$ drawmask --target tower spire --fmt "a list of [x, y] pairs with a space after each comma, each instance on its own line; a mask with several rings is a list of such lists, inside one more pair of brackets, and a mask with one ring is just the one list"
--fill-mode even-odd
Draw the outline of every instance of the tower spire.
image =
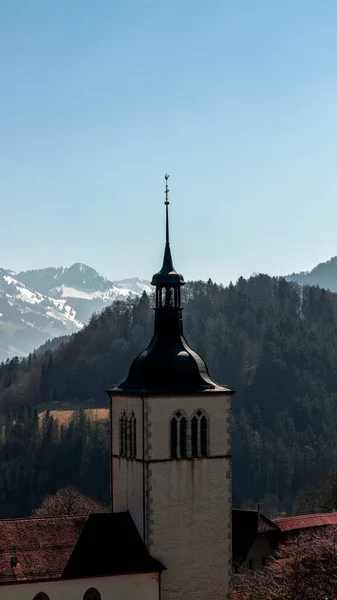
[[169, 193], [168, 182], [169, 176], [166, 172], [165, 179], [166, 183], [165, 188], [165, 203], [164, 201], [166, 212], [166, 237], [164, 254], [163, 263], [161, 270], [157, 274], [153, 276], [152, 283], [153, 285], [157, 285], [159, 283], [163, 285], [171, 285], [171, 283], [180, 283], [182, 286], [184, 283], [182, 275], [178, 274], [174, 268], [173, 263], [170, 246], [169, 239], [169, 217], [168, 208], [170, 203], [169, 200]]
[[152, 282], [156, 289], [155, 294], [155, 312], [154, 335], [147, 349], [136, 357], [130, 368], [128, 377], [117, 389], [124, 392], [137, 393], [181, 393], [182, 391], [190, 393], [204, 392], [208, 390], [230, 393], [227, 389], [218, 386], [211, 380], [205, 363], [201, 357], [189, 347], [183, 333], [181, 297], [181, 288], [184, 284], [184, 277], [176, 271], [173, 265], [169, 240], [169, 219], [168, 210], [169, 202], [168, 173], [165, 178], [166, 239], [163, 263], [160, 271], [153, 275]]
[[165, 178], [166, 182], [165, 191], [165, 203], [164, 203], [166, 207], [166, 245], [170, 244], [169, 243], [169, 222], [168, 207], [170, 203], [169, 204], [168, 196], [169, 192], [168, 183], [169, 176], [166, 172]]

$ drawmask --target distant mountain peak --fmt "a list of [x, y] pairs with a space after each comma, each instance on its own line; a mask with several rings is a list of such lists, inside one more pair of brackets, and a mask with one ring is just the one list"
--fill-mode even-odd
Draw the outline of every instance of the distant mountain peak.
[[124, 300], [129, 297], [138, 297], [145, 291], [153, 292], [149, 282], [136, 277], [120, 281], [112, 282], [84, 263], [77, 262], [68, 267], [51, 267], [15, 273], [11, 270], [0, 268], [0, 361], [17, 354], [24, 355], [49, 339], [78, 331], [90, 318], [93, 312], [98, 312], [115, 300]]
[[[72, 263], [74, 264], [70, 266], [72, 267], [69, 267], [69, 270], [77, 268], [75, 269], [77, 269], [81, 271], [85, 271], [91, 267], [87, 267], [89, 266], [83, 263], [77, 262], [76, 263]], [[94, 270], [93, 268], [92, 270]]]
[[105, 280], [107, 279], [101, 275], [93, 268], [83, 263], [78, 262], [74, 263], [69, 267], [63, 270], [69, 272], [74, 272], [87, 273], [93, 275], [94, 275]]
[[301, 285], [305, 285], [318, 286], [322, 288], [337, 292], [337, 256], [333, 256], [328, 260], [317, 265], [309, 271], [304, 271], [288, 275], [284, 278], [289, 281], [295, 281]]

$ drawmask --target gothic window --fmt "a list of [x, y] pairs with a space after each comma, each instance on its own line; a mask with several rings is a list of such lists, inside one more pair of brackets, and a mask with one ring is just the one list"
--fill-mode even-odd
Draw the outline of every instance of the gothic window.
[[196, 416], [195, 415], [192, 419], [191, 424], [191, 435], [192, 453], [192, 457], [197, 457], [198, 455], [198, 420]]
[[187, 453], [187, 421], [186, 419], [183, 415], [180, 419], [179, 423], [180, 427], [179, 434], [180, 452], [180, 456], [181, 458], [186, 457]]
[[191, 451], [192, 457], [206, 457], [208, 454], [207, 448], [208, 446], [208, 421], [206, 416], [202, 410], [198, 410], [194, 415], [191, 421]]
[[187, 453], [187, 420], [185, 416], [182, 412], [178, 410], [172, 416], [170, 425], [171, 429], [170, 433], [171, 451], [171, 458], [182, 458], [186, 457]]
[[43, 592], [39, 592], [34, 596], [33, 600], [49, 600], [49, 596], [45, 593]]
[[127, 417], [125, 410], [123, 410], [120, 416], [119, 423], [119, 434], [120, 456], [130, 458], [135, 458], [137, 453], [136, 440], [136, 420], [133, 410]]
[[207, 420], [205, 416], [206, 415], [202, 415], [199, 422], [200, 424], [200, 456], [205, 457], [207, 456]]
[[101, 595], [99, 591], [95, 588], [91, 587], [85, 593], [83, 597], [83, 600], [101, 600]]
[[171, 430], [170, 434], [171, 450], [171, 457], [174, 458], [178, 458], [178, 442], [177, 444], [178, 438], [178, 420], [175, 414], [171, 419]]
[[137, 453], [136, 436], [136, 420], [133, 410], [130, 415], [129, 422], [130, 447], [130, 454], [131, 458], [135, 458]]
[[120, 452], [120, 456], [126, 456], [127, 452], [127, 420], [125, 411], [122, 411], [119, 422], [119, 432]]
[[131, 454], [131, 421], [129, 416], [126, 420], [126, 457], [130, 458]]

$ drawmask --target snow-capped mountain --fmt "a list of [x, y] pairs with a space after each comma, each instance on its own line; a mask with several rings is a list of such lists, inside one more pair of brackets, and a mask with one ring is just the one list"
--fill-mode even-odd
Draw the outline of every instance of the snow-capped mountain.
[[151, 293], [152, 289], [148, 281], [137, 278], [126, 279], [121, 281], [111, 282], [87, 265], [76, 263], [68, 268], [50, 268], [26, 271], [18, 273], [0, 267], [0, 362], [15, 355], [23, 356], [51, 338], [72, 333], [83, 327], [93, 313], [101, 310], [115, 300], [121, 300], [138, 296], [145, 291]]

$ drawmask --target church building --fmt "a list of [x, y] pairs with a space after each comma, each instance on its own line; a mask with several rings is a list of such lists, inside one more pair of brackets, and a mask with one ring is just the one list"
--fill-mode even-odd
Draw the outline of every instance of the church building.
[[230, 404], [232, 391], [215, 383], [210, 377], [205, 362], [188, 344], [183, 333], [181, 294], [184, 278], [174, 269], [169, 240], [169, 220], [168, 179], [166, 175], [165, 205], [166, 215], [166, 241], [162, 268], [153, 276], [152, 284], [155, 288], [154, 333], [149, 346], [134, 359], [125, 381], [108, 391], [111, 404], [111, 487], [112, 513], [71, 517], [12, 519], [0, 521], [0, 587], [0, 598], [47, 600], [72, 599], [97, 600], [229, 600], [232, 568]]

